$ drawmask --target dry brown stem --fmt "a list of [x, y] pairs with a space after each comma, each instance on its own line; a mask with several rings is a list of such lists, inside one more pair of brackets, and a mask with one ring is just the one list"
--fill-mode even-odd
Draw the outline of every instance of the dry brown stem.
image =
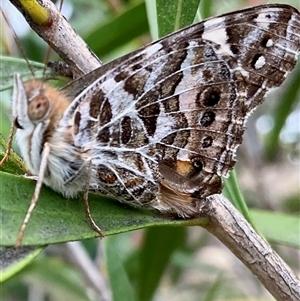
[[[58, 10], [56, 6], [50, 0], [43, 0], [35, 1], [37, 4], [34, 10], [30, 10], [23, 5], [17, 0], [10, 0], [11, 3], [17, 7], [33, 30], [50, 45], [53, 50], [67, 63], [72, 70], [76, 78], [91, 71], [101, 66], [101, 62], [95, 54], [91, 51], [87, 45], [78, 35]], [[43, 19], [37, 23], [35, 19], [35, 15], [42, 15], [44, 10], [50, 13]]]
[[261, 236], [258, 235], [252, 227], [230, 202], [228, 199], [221, 195], [214, 195], [208, 198], [204, 208], [204, 216], [209, 218], [211, 222], [207, 225], [206, 229], [216, 237], [238, 257], [260, 281], [276, 300], [285, 301], [289, 300], [292, 301], [300, 300], [300, 283], [293, 271], [290, 268]]

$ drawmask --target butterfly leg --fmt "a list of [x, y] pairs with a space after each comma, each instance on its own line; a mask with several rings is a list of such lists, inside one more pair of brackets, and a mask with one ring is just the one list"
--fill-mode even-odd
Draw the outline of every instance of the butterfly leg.
[[105, 236], [101, 229], [97, 225], [92, 217], [90, 210], [88, 198], [89, 189], [90, 183], [91, 173], [92, 167], [91, 160], [89, 160], [88, 177], [86, 183], [86, 185], [84, 191], [84, 197], [83, 195], [84, 200], [85, 210], [86, 216], [93, 230], [94, 230], [99, 234], [100, 238], [104, 238]]
[[48, 62], [47, 67], [51, 68], [55, 76], [61, 76], [66, 77], [70, 79], [74, 79], [75, 78], [71, 68], [70, 67], [67, 63], [55, 61], [56, 62], [50, 62], [52, 61]]
[[[77, 171], [76, 173], [75, 173], [69, 178], [64, 182], [64, 185], [68, 185], [72, 184], [72, 182], [78, 178], [86, 178], [86, 184], [84, 190], [84, 196], [83, 194], [85, 209], [86, 216], [91, 226], [100, 236], [102, 238], [105, 236], [101, 230], [97, 225], [93, 219], [90, 210], [88, 199], [89, 188], [92, 169], [91, 159], [86, 159], [84, 162]], [[87, 177], [86, 176], [86, 170], [88, 170]]]

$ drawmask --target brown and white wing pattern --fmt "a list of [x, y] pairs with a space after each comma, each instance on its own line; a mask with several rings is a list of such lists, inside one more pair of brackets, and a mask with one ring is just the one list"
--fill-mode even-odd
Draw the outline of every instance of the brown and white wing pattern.
[[75, 145], [91, 156], [93, 168], [91, 188], [101, 193], [105, 193], [133, 206], [148, 208], [185, 217], [196, 215], [199, 210], [199, 201], [214, 193], [220, 193], [222, 188], [221, 177], [226, 177], [235, 164], [235, 151], [241, 143], [247, 117], [264, 99], [265, 95], [271, 88], [279, 86], [295, 65], [300, 45], [300, 21], [299, 12], [287, 5], [264, 5], [224, 15], [196, 24], [166, 37], [126, 56], [108, 64], [97, 71], [101, 75], [84, 89], [76, 98], [65, 114], [62, 123], [73, 121]]

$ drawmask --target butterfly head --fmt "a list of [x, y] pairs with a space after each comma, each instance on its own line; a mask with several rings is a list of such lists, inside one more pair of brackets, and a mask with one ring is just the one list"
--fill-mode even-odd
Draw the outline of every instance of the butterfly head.
[[43, 82], [38, 80], [30, 80], [26, 82], [23, 82], [19, 74], [15, 74], [14, 78], [13, 99], [13, 114], [17, 131], [16, 135], [18, 144], [22, 155], [31, 172], [35, 173], [38, 169], [41, 151], [43, 146], [44, 138], [51, 136], [54, 128], [56, 127], [69, 104], [68, 100], [56, 90]]
[[19, 74], [15, 74], [14, 80], [13, 99], [13, 106], [14, 110], [13, 114], [16, 119], [15, 124], [17, 128], [22, 130], [31, 129], [39, 123], [45, 121], [49, 116], [53, 106], [50, 100], [49, 96], [47, 92], [47, 88], [41, 81], [33, 80], [23, 83], [21, 79]]

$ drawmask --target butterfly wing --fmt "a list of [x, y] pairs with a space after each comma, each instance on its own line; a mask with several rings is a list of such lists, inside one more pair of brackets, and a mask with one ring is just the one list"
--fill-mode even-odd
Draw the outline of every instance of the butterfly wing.
[[299, 12], [289, 6], [281, 5], [266, 5], [225, 15], [196, 24], [164, 38], [126, 56], [110, 63], [95, 71], [95, 80], [76, 97], [66, 116], [73, 119], [74, 125], [75, 145], [89, 150], [96, 173], [96, 189], [102, 193], [107, 193], [134, 206], [142, 206], [182, 216], [193, 216], [198, 212], [199, 200], [222, 190], [221, 177], [225, 177], [234, 166], [236, 149], [240, 145], [245, 128], [245, 122], [251, 111], [261, 103], [269, 89], [280, 85], [289, 71], [294, 67], [300, 46], [300, 21]]

